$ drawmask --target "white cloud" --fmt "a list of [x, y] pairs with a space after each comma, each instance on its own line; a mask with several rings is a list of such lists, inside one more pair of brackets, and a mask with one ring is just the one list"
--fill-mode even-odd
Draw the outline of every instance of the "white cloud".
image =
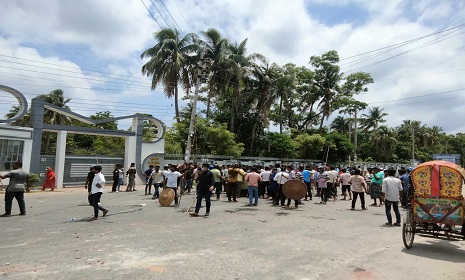
[[[115, 109], [115, 115], [122, 115], [129, 111], [146, 110], [163, 117], [168, 122], [173, 115], [172, 100], [167, 100], [160, 89], [151, 93], [149, 81], [141, 79], [140, 68], [144, 62], [138, 58], [141, 52], [153, 44], [152, 33], [159, 28], [139, 1], [19, 1], [2, 2], [0, 33], [0, 53], [84, 69], [90, 64], [92, 69], [115, 74], [95, 73], [101, 81], [89, 80], [88, 72], [76, 69], [84, 79], [75, 79], [58, 74], [53, 79], [63, 81], [53, 86], [74, 84], [84, 87], [118, 88], [117, 92], [94, 90], [63, 89], [73, 97], [86, 96], [90, 99], [114, 100], [114, 104], [102, 103], [101, 108]], [[238, 42], [248, 37], [248, 51], [261, 53], [269, 58], [270, 62], [282, 64], [289, 62], [307, 66], [311, 55], [320, 55], [329, 50], [336, 49], [342, 58], [405, 41], [436, 31], [462, 18], [465, 14], [465, 4], [461, 1], [412, 1], [326, 0], [260, 1], [244, 0], [236, 1], [176, 0], [192, 30], [197, 33], [212, 27], [220, 30], [225, 37]], [[375, 80], [368, 93], [359, 98], [375, 106], [385, 107], [385, 112], [389, 113], [388, 125], [393, 126], [399, 125], [403, 119], [418, 119], [429, 125], [441, 125], [448, 132], [465, 131], [465, 126], [460, 120], [459, 113], [465, 110], [465, 106], [461, 106], [460, 92], [407, 100], [400, 102], [374, 103], [385, 100], [390, 100], [439, 92], [465, 87], [462, 81], [463, 71], [438, 74], [433, 73], [462, 68], [465, 63], [463, 34], [392, 59], [363, 70], [372, 73]], [[348, 8], [365, 9], [369, 16], [360, 23], [359, 19], [345, 20], [329, 26], [311, 15], [318, 13], [318, 5]], [[421, 45], [425, 40], [350, 67], [346, 64], [352, 60], [342, 61], [343, 71], [349, 71]], [[163, 1], [185, 34], [189, 31], [174, 1]], [[44, 74], [30, 72], [27, 83], [32, 84], [50, 84], [43, 79], [49, 77]], [[170, 25], [174, 27], [174, 22], [158, 1], [154, 2]], [[20, 90], [38, 92], [41, 87], [20, 86]], [[426, 73], [430, 75], [401, 79], [396, 78]], [[19, 81], [2, 77], [1, 83]], [[12, 71], [8, 74], [20, 76], [25, 73]], [[152, 8], [157, 19], [164, 24], [157, 12]]]

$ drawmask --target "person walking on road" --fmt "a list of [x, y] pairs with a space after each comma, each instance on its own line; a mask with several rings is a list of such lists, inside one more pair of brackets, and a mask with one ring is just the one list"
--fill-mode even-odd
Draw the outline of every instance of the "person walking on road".
[[228, 177], [227, 192], [228, 202], [237, 202], [236, 198], [237, 196], [238, 185], [237, 178], [239, 171], [238, 164], [234, 164], [233, 166], [228, 169]]
[[170, 171], [165, 173], [165, 187], [172, 188], [175, 194], [174, 200], [175, 204], [175, 206], [178, 206], [178, 178], [182, 177], [184, 175], [178, 171], [176, 171], [176, 167], [175, 165], [171, 165], [170, 167]]
[[52, 168], [51, 167], [47, 167], [46, 170], [46, 177], [44, 182], [42, 186], [42, 191], [45, 191], [46, 188], [51, 188], [51, 191], [54, 191], [54, 189], [56, 186], [56, 179], [55, 174]]
[[100, 172], [102, 171], [102, 167], [98, 165], [97, 165], [93, 167], [92, 171], [93, 171], [95, 175], [92, 182], [91, 188], [92, 198], [92, 202], [94, 209], [94, 214], [93, 218], [90, 219], [93, 220], [98, 220], [99, 212], [100, 209], [103, 213], [102, 217], [103, 216], [104, 218], [107, 214], [109, 210], [102, 207], [100, 203], [101, 197], [103, 193], [103, 189], [105, 185], [105, 180], [104, 175]]
[[153, 178], [152, 175], [154, 171], [154, 167], [153, 165], [149, 165], [149, 169], [147, 169], [144, 173], [145, 179], [146, 177], [145, 195], [151, 195], [151, 190], [153, 182]]
[[93, 180], [95, 176], [95, 174], [93, 171], [93, 165], [92, 167], [91, 165], [90, 170], [87, 175], [85, 186], [85, 190], [86, 188], [88, 192], [88, 203], [91, 207], [92, 205], [92, 194], [91, 192], [92, 188], [91, 188]]
[[360, 197], [361, 204], [362, 208], [362, 210], [366, 210], [364, 192], [366, 192], [367, 185], [365, 180], [366, 179], [361, 176], [361, 173], [360, 169], [356, 169], [353, 174], [349, 179], [349, 183], [351, 186], [353, 197], [352, 203], [351, 210], [355, 210], [355, 206], [357, 199], [357, 197]]
[[129, 168], [126, 172], [126, 176], [128, 177], [128, 182], [126, 190], [126, 192], [131, 191], [136, 191], [135, 186], [135, 177], [137, 172], [136, 170], [135, 163], [131, 163], [130, 167]]
[[160, 166], [156, 165], [155, 168], [154, 173], [153, 171], [152, 175], [154, 186], [154, 194], [152, 198], [152, 199], [156, 199], [159, 198], [159, 188], [163, 186], [164, 178], [163, 172], [160, 171]]
[[4, 179], [9, 178], [10, 180], [7, 188], [5, 192], [5, 213], [1, 216], [6, 217], [11, 216], [12, 202], [14, 198], [17, 200], [19, 207], [20, 211], [20, 215], [26, 215], [26, 209], [24, 197], [24, 193], [26, 188], [26, 181], [29, 173], [23, 170], [22, 169], [22, 162], [17, 161], [12, 163], [13, 170], [4, 175], [0, 175], [0, 179]]
[[[400, 179], [394, 177], [397, 171], [393, 169], [388, 169], [387, 173], [388, 177], [383, 180], [382, 185], [382, 195], [385, 205], [386, 216], [388, 221], [385, 225], [389, 226], [391, 225], [397, 226], [401, 226], [401, 220], [400, 213], [398, 207], [400, 199], [402, 195], [403, 188]], [[396, 216], [396, 222], [392, 225], [391, 206], [392, 206]]]
[[211, 199], [212, 192], [215, 186], [215, 181], [214, 174], [209, 169], [209, 163], [202, 163], [203, 170], [197, 175], [197, 200], [196, 205], [195, 212], [189, 214], [193, 217], [198, 217], [201, 204], [203, 198], [205, 198], [206, 204], [206, 212], [205, 216], [209, 216], [210, 214], [211, 202], [210, 197]]
[[374, 201], [373, 205], [371, 206], [376, 206], [377, 204], [376, 199], [379, 199], [379, 206], [382, 206], [383, 201], [382, 194], [382, 185], [384, 174], [385, 173], [379, 169], [381, 168], [376, 167], [374, 169], [373, 167], [372, 179], [370, 187], [370, 191], [371, 197]]
[[[258, 170], [254, 167], [251, 167], [251, 172], [246, 175], [245, 178], [246, 181], [248, 186], [248, 194], [249, 202], [248, 206], [257, 206], [258, 204], [258, 200], [259, 196], [258, 191], [259, 184], [262, 180], [262, 177], [256, 171]], [[254, 203], [252, 203], [253, 201], [254, 199]]]
[[305, 197], [305, 201], [307, 201], [308, 196], [311, 201], [312, 199], [312, 192], [311, 177], [311, 173], [310, 168], [308, 165], [302, 172], [303, 180], [307, 188], [307, 194]]
[[222, 177], [221, 172], [219, 168], [219, 166], [215, 165], [211, 171], [213, 173], [214, 179], [214, 183], [216, 198], [217, 201], [220, 201], [221, 199], [222, 183], [221, 184]]

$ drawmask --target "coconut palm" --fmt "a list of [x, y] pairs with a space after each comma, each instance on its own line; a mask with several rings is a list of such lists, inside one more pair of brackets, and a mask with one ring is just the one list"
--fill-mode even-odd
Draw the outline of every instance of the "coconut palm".
[[333, 121], [330, 126], [331, 129], [336, 132], [343, 134], [348, 134], [349, 132], [349, 127], [351, 126], [352, 122], [352, 120], [348, 118], [344, 118], [343, 116], [337, 116]]
[[389, 128], [386, 126], [382, 126], [373, 132], [372, 141], [377, 145], [375, 146], [379, 147], [384, 160], [386, 163], [391, 158], [392, 152], [397, 142], [396, 135], [395, 131], [391, 128]]
[[211, 100], [218, 95], [220, 91], [226, 87], [228, 81], [227, 76], [227, 68], [225, 64], [225, 61], [229, 52], [229, 41], [220, 34], [218, 30], [211, 28], [201, 34], [205, 37], [205, 40], [199, 41], [204, 51], [204, 58], [208, 60], [209, 58], [209, 69], [210, 75], [208, 82], [208, 90], [206, 114], [206, 119], [208, 120], [210, 116], [211, 104]]
[[384, 123], [387, 121], [383, 118], [389, 115], [388, 114], [383, 112], [384, 109], [382, 109], [379, 107], [371, 107], [373, 108], [368, 108], [368, 113], [366, 114], [362, 114], [361, 124], [363, 129], [368, 131], [369, 130], [377, 130], [380, 123]]
[[198, 61], [199, 57], [200, 46], [194, 42], [196, 38], [196, 34], [190, 33], [182, 37], [180, 33], [177, 29], [166, 28], [154, 33], [154, 37], [157, 42], [153, 47], [146, 50], [141, 54], [141, 59], [150, 58], [148, 62], [144, 64], [141, 70], [143, 75], [152, 76], [152, 82], [151, 89], [154, 90], [160, 81], [163, 85], [165, 94], [170, 98], [174, 97], [175, 101], [175, 107], [176, 121], [180, 122], [178, 101], [179, 93], [178, 85], [182, 85], [184, 89], [188, 92], [193, 83], [195, 65]]
[[[58, 107], [65, 109], [70, 110], [69, 106], [67, 105], [72, 99], [65, 99], [63, 91], [61, 89], [57, 89], [52, 91], [48, 94], [39, 95], [38, 98], [44, 99], [47, 102]], [[44, 113], [44, 123], [47, 123], [61, 125], [69, 125], [72, 123], [71, 118], [67, 116], [57, 112], [46, 109]]]
[[[11, 125], [18, 126], [29, 127], [30, 125], [30, 113], [28, 109], [28, 112], [21, 118], [14, 121], [10, 123]], [[9, 111], [5, 116], [6, 119], [10, 119], [16, 116], [20, 109], [20, 106], [18, 105], [14, 105]]]
[[[65, 99], [63, 91], [61, 89], [57, 89], [52, 91], [48, 94], [42, 94], [37, 97], [43, 99], [47, 102], [60, 108], [70, 110], [69, 106], [67, 105], [72, 99]], [[71, 118], [61, 113], [45, 109], [43, 119], [45, 124], [46, 123], [60, 125], [72, 125], [72, 121]], [[43, 143], [42, 148], [42, 152], [49, 153], [51, 149], [50, 149], [52, 144], [52, 140], [55, 136], [50, 132], [45, 131], [43, 135]]]
[[280, 67], [274, 63], [270, 64], [266, 59], [261, 58], [258, 63], [252, 63], [250, 68], [251, 72], [248, 81], [248, 88], [250, 90], [245, 98], [248, 104], [253, 104], [253, 115], [256, 119], [253, 124], [251, 141], [250, 146], [250, 154], [253, 153], [254, 142], [258, 126], [260, 124], [264, 127], [269, 127], [269, 114], [276, 97], [276, 82], [280, 75]]

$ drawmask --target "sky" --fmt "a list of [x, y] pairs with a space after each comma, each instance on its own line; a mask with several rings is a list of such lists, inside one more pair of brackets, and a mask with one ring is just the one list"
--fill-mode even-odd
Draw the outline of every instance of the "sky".
[[[395, 127], [407, 119], [419, 120], [429, 126], [441, 126], [446, 133], [465, 132], [465, 123], [462, 118], [465, 107], [465, 24], [465, 1], [459, 0], [264, 0], [87, 0], [74, 1], [66, 0], [32, 1], [24, 0], [11, 0], [0, 3], [0, 84], [17, 89], [29, 99], [59, 88], [63, 90], [72, 110], [88, 116], [100, 111], [109, 111], [116, 117], [136, 113], [148, 113], [172, 126], [174, 114], [174, 101], [165, 97], [161, 84], [154, 91], [150, 90], [150, 78], [141, 76], [141, 68], [145, 61], [140, 58], [140, 53], [156, 44], [152, 34], [162, 27], [177, 27], [185, 34], [191, 32], [198, 33], [214, 27], [233, 42], [248, 39], [248, 53], [262, 53], [271, 61], [281, 65], [288, 63], [309, 67], [309, 56], [322, 54], [330, 50], [337, 50], [341, 58], [340, 67], [345, 74], [361, 71], [370, 73], [374, 79], [367, 93], [357, 95], [356, 99], [384, 109], [388, 126]], [[0, 91], [0, 116], [4, 116], [16, 101], [9, 94]], [[119, 122], [121, 129], [128, 129], [130, 122]], [[155, 21], [145, 7], [151, 11]], [[182, 99], [180, 105], [187, 104]]]

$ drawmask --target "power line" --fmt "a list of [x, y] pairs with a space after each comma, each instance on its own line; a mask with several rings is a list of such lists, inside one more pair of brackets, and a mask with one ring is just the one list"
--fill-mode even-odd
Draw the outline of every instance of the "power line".
[[[148, 79], [143, 78], [126, 75], [119, 74], [101, 71], [88, 69], [84, 68], [69, 66], [52, 63], [45, 62], [34, 60], [5, 55], [0, 54], [0, 57], [4, 57], [16, 59], [21, 60], [38, 63], [55, 66], [67, 68], [76, 69], [83, 71], [99, 73], [116, 76], [125, 77], [133, 79], [142, 80], [146, 81]], [[26, 65], [33, 66], [35, 65], [29, 64]], [[75, 72], [73, 73], [78, 73], [80, 74], [82, 72]], [[0, 60], [3, 61], [8, 62], [10, 61]], [[53, 69], [55, 68], [51, 68], [49, 69]], [[89, 75], [91, 74], [87, 74], [85, 75]]]
[[146, 9], [157, 24], [161, 30], [162, 29], [163, 29], [152, 13], [146, 5], [143, 0], [140, 0]]
[[429, 34], [399, 43], [394, 44], [384, 47], [369, 51], [355, 55], [340, 59], [340, 61], [346, 60], [349, 59], [367, 54], [390, 48], [395, 46], [408, 44], [422, 39], [428, 37], [444, 32], [452, 30], [458, 28], [460, 28], [465, 25], [465, 24], [457, 25], [459, 26], [451, 27], [461, 22], [465, 21], [465, 20], [461, 20], [457, 22], [451, 25], [450, 24], [450, 28], [442, 29], [439, 30]]
[[[345, 67], [345, 68], [353, 66], [364, 62], [372, 59], [373, 58], [377, 57], [395, 50], [406, 45], [410, 44], [409, 42], [408, 44], [404, 44], [398, 47], [386, 50], [377, 54], [372, 55], [368, 57], [363, 57], [353, 61], [343, 64], [339, 65]], [[449, 35], [452, 34], [458, 30], [464, 26], [462, 26], [456, 30], [454, 30], [445, 34], [426, 43], [423, 44], [425, 44], [432, 43], [430, 44], [436, 43], [442, 41], [438, 39], [440, 39]], [[416, 50], [419, 46], [417, 46], [412, 50]]]
[[184, 21], [188, 27], [191, 33], [193, 33], [193, 32], [189, 24], [184, 16], [184, 15], [178, 4], [176, 0], [174, 0], [175, 3], [181, 15], [184, 20]]
[[433, 75], [442, 74], [453, 72], [456, 72], [465, 70], [465, 68], [458, 68], [460, 69], [455, 69], [446, 71], [431, 73], [427, 73], [415, 75], [405, 76], [398, 77], [385, 79], [378, 79], [377, 78], [376, 83], [380, 82], [396, 80], [408, 78], [418, 77], [425, 76]]
[[180, 27], [174, 18], [171, 14], [170, 12], [164, 3], [163, 0], [160, 0], [160, 1], [168, 13], [170, 17], [171, 17], [175, 24], [179, 29], [180, 31], [183, 35], [184, 37], [185, 35]]
[[150, 0], [153, 6], [158, 12], [160, 15], [160, 16], [169, 28], [171, 28], [167, 21], [165, 19], [162, 14], [156, 6], [152, 0]]
[[381, 63], [386, 61], [397, 57], [414, 51], [428, 46], [434, 44], [438, 43], [445, 40], [452, 38], [465, 33], [465, 32], [461, 32], [461, 33], [456, 34], [449, 37], [444, 38], [441, 40], [435, 39], [424, 44], [416, 47], [412, 49], [405, 51], [390, 57], [375, 62], [361, 67], [353, 70], [347, 71], [348, 73], [362, 70]]
[[406, 97], [404, 98], [387, 100], [374, 102], [369, 103], [370, 105], [375, 104], [392, 102], [401, 101], [418, 98], [422, 98], [423, 97], [439, 95], [452, 92], [461, 91], [465, 90], [465, 88], [460, 88], [458, 89], [452, 90], [439, 92], [427, 94], [414, 96], [410, 97]]

